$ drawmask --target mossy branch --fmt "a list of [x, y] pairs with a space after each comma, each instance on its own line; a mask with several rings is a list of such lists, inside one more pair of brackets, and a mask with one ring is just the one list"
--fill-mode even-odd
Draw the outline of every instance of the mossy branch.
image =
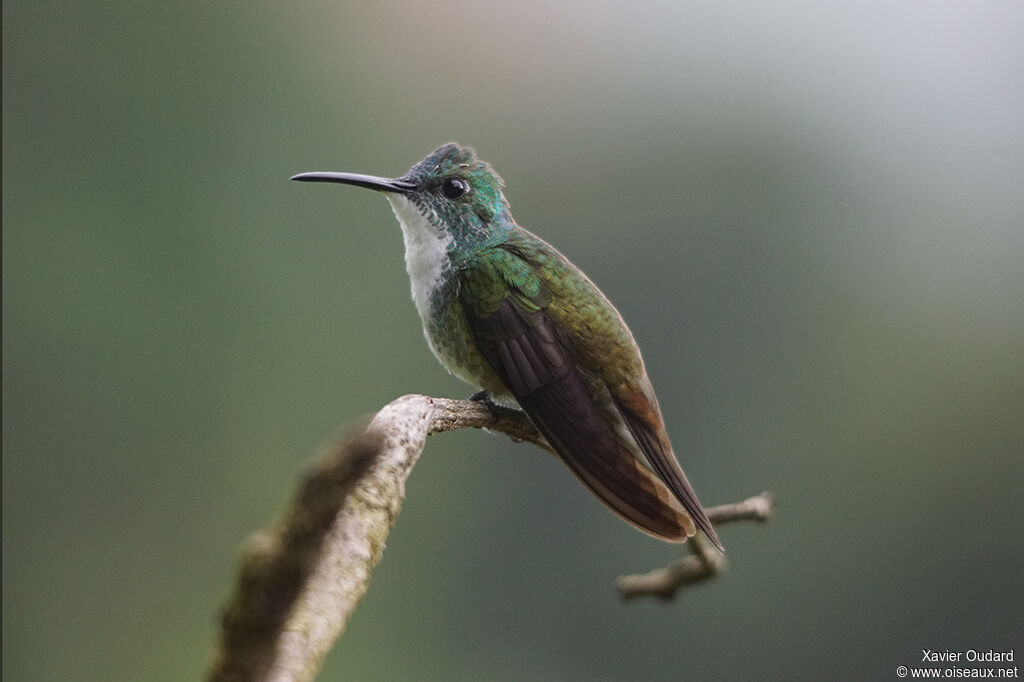
[[[430, 434], [466, 428], [486, 428], [549, 450], [549, 446], [522, 412], [475, 401], [407, 395], [390, 402], [372, 418], [329, 447], [303, 477], [287, 511], [272, 527], [255, 533], [245, 544], [235, 592], [222, 613], [221, 641], [206, 679], [219, 682], [308, 682], [317, 676], [323, 661], [368, 588], [372, 571], [381, 558], [385, 542], [401, 508], [407, 479]], [[686, 584], [711, 577], [724, 569], [724, 558], [702, 538], [688, 544], [695, 554], [651, 574], [619, 578], [619, 591], [625, 596], [655, 595], [666, 599]], [[771, 510], [771, 496], [765, 494], [740, 503], [708, 510], [714, 523], [751, 518], [766, 519]]]

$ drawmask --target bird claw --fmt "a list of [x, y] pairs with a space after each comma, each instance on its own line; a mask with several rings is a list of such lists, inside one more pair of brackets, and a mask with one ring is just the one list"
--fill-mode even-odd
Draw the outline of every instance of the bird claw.
[[496, 418], [500, 417], [502, 408], [492, 400], [490, 391], [485, 389], [478, 391], [470, 396], [468, 400], [481, 403], [486, 406], [492, 416]]

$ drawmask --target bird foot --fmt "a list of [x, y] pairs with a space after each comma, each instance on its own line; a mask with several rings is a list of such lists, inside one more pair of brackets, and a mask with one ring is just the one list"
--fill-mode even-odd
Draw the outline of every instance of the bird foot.
[[469, 397], [470, 401], [479, 402], [486, 406], [492, 415], [497, 418], [501, 416], [502, 408], [492, 400], [490, 391], [485, 389], [476, 392]]
[[[492, 394], [487, 390], [481, 390], [469, 396], [469, 400], [481, 403], [486, 406], [491, 415], [495, 419], [499, 419], [521, 415], [521, 412], [516, 409], [497, 404], [492, 399]], [[516, 443], [525, 442], [523, 438], [506, 433], [511, 440]]]

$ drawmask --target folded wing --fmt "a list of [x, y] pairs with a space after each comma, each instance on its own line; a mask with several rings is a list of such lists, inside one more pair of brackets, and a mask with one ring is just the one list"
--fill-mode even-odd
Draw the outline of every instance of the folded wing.
[[[605, 405], [587, 384], [594, 379], [582, 376], [546, 309], [547, 296], [543, 288], [529, 287], [534, 295], [528, 298], [522, 290], [502, 279], [494, 267], [471, 273], [479, 289], [482, 276], [491, 295], [487, 306], [479, 305], [480, 296], [462, 303], [478, 348], [537, 428], [581, 482], [618, 515], [645, 532], [668, 541], [681, 542], [696, 532], [692, 517], [661, 480], [657, 456], [651, 458], [654, 473], [643, 465], [623, 442]], [[632, 424], [627, 412], [622, 414], [629, 430], [646, 453], [643, 429]]]

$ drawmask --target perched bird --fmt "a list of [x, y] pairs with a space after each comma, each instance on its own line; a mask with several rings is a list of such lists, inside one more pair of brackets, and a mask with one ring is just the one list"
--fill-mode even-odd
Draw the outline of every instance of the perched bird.
[[413, 298], [432, 352], [452, 373], [500, 402], [517, 403], [567, 466], [590, 491], [627, 522], [660, 539], [680, 543], [700, 530], [722, 549], [714, 529], [675, 457], [659, 406], [634, 337], [615, 308], [587, 276], [550, 245], [516, 223], [502, 191], [503, 181], [471, 148], [446, 143], [396, 179], [349, 173], [302, 173], [292, 180], [342, 183], [383, 192], [402, 227]]

